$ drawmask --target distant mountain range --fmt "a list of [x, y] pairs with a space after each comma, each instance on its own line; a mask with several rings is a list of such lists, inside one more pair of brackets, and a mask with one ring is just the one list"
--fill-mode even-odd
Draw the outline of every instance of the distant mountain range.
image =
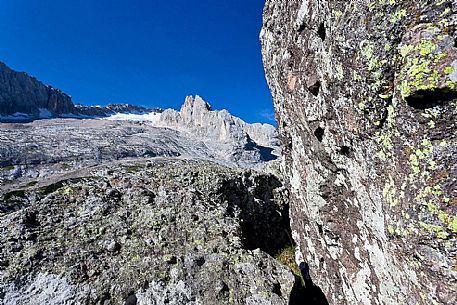
[[[276, 159], [280, 154], [280, 146], [274, 126], [260, 123], [250, 124], [232, 115], [226, 110], [214, 110], [199, 96], [190, 96], [186, 98], [180, 110], [152, 108], [123, 104], [104, 106], [85, 106], [73, 104], [70, 96], [57, 89], [46, 85], [25, 73], [15, 72], [4, 64], [0, 64], [0, 123], [14, 123], [0, 125], [0, 136], [11, 139], [6, 142], [0, 141], [0, 166], [21, 166], [21, 176], [31, 175], [37, 170], [36, 166], [25, 165], [31, 162], [38, 164], [50, 164], [80, 160], [107, 160], [131, 157], [164, 156], [187, 156], [192, 158], [209, 159], [228, 165], [249, 168], [263, 167], [266, 162]], [[54, 142], [66, 143], [62, 149], [56, 149]], [[29, 150], [31, 146], [38, 147], [30, 157]], [[50, 173], [50, 166], [46, 165], [44, 170]], [[86, 163], [78, 161], [78, 167]], [[68, 139], [72, 139], [70, 146]]]
[[114, 104], [103, 107], [99, 106], [91, 106], [75, 105], [70, 96], [60, 90], [44, 84], [40, 81], [24, 72], [18, 72], [11, 69], [5, 63], [0, 62], [0, 122], [4, 122], [31, 121], [37, 119], [60, 118], [91, 118], [112, 116], [121, 113], [137, 114], [159, 113], [163, 110], [156, 108], [149, 108], [126, 104]]

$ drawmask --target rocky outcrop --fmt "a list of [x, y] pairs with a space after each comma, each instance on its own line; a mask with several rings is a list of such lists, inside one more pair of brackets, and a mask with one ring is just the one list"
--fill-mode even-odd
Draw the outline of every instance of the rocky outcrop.
[[266, 0], [261, 37], [266, 74], [273, 96], [279, 133], [283, 146], [283, 173], [290, 191], [293, 236], [298, 245], [297, 262], [308, 264], [311, 278], [322, 289], [330, 304], [455, 304], [457, 287], [456, 254], [457, 217], [456, 192], [457, 161], [456, 138], [457, 93], [456, 3], [449, 1], [360, 1], [300, 0], [282, 1]]
[[241, 165], [244, 163], [249, 164], [254, 159], [268, 161], [276, 159], [280, 155], [279, 144], [275, 129], [272, 125], [266, 124], [249, 124], [237, 117], [232, 116], [227, 110], [213, 111], [208, 103], [198, 96], [194, 97], [187, 97], [179, 112], [170, 108], [163, 112], [159, 121], [153, 125], [157, 126], [170, 128], [178, 130], [202, 141], [222, 158], [234, 161]]
[[23, 73], [14, 71], [0, 61], [0, 115], [7, 116], [17, 113], [27, 114], [33, 117], [46, 117], [73, 112], [74, 106], [69, 96], [57, 89], [50, 86], [46, 86], [35, 78]]
[[248, 171], [227, 168], [207, 161], [182, 160], [162, 158], [131, 162], [117, 162], [75, 171], [54, 179], [43, 179], [26, 186], [13, 183], [0, 192], [0, 230], [2, 238], [0, 245], [0, 303], [5, 304], [241, 304], [289, 304], [295, 281], [293, 273], [270, 256], [289, 243], [287, 211], [283, 189], [277, 178]]

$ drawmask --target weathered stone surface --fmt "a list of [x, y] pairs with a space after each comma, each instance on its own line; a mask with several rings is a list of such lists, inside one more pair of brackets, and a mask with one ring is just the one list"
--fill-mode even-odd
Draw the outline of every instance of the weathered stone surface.
[[273, 176], [235, 169], [231, 169], [206, 161], [163, 159], [156, 159], [145, 161], [112, 163], [92, 168], [86, 171], [76, 170], [58, 179], [26, 187], [14, 183], [0, 192], [0, 300], [2, 304], [262, 304], [288, 304], [295, 280], [291, 271], [269, 256], [288, 243], [288, 232], [287, 210], [281, 185]]
[[273, 96], [283, 150], [282, 170], [291, 191], [291, 212], [293, 236], [298, 245], [297, 262], [309, 263], [312, 280], [323, 290], [330, 304], [455, 304], [457, 295], [456, 244], [457, 225], [456, 182], [457, 171], [456, 124], [457, 105], [456, 100], [456, 3], [449, 1], [361, 1], [301, 0], [281, 1], [267, 0], [264, 12], [264, 23], [261, 35], [266, 73]]

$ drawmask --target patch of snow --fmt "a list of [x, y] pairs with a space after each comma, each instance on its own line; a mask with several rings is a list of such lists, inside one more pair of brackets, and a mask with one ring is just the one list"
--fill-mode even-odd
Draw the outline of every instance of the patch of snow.
[[48, 119], [53, 117], [51, 112], [46, 108], [39, 108], [39, 118], [42, 119]]
[[110, 120], [131, 121], [139, 121], [158, 122], [160, 119], [161, 113], [154, 112], [150, 112], [150, 113], [137, 114], [131, 113], [117, 113], [111, 116], [102, 119]]

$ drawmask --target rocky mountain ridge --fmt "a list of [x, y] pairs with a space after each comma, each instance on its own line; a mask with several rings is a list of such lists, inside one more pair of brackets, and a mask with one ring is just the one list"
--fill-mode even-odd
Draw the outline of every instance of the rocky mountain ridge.
[[92, 106], [74, 105], [70, 96], [60, 90], [48, 85], [45, 85], [34, 77], [28, 75], [27, 73], [14, 71], [5, 64], [0, 61], [0, 122], [25, 122], [37, 119], [62, 118], [89, 118], [106, 117], [114, 115], [118, 113], [135, 114], [145, 114], [153, 112], [160, 113], [162, 110], [158, 108], [150, 108], [125, 104], [112, 104], [104, 107], [98, 106]]

